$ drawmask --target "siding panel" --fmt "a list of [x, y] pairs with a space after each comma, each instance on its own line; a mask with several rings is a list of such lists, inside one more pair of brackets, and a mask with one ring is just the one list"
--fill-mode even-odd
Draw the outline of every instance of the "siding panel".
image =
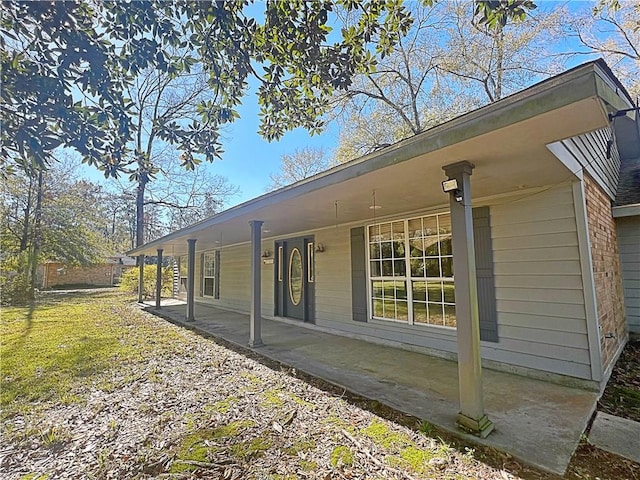
[[578, 240], [571, 185], [565, 184], [520, 201], [509, 204], [492, 206], [492, 222], [500, 344], [490, 351], [485, 347], [483, 353], [488, 359], [589, 379], [591, 374]]

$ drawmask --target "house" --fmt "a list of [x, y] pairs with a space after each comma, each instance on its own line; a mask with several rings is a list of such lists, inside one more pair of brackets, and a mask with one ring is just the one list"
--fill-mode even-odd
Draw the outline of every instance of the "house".
[[123, 255], [113, 255], [105, 258], [103, 262], [85, 266], [69, 265], [62, 262], [52, 261], [47, 261], [39, 266], [38, 276], [40, 285], [43, 289], [68, 285], [81, 285], [110, 286], [117, 285], [122, 274], [136, 265], [136, 259]]
[[260, 318], [291, 319], [332, 332], [458, 360], [461, 411], [458, 425], [483, 436], [492, 429], [482, 410], [481, 366], [594, 389], [602, 389], [631, 329], [639, 332], [640, 136], [637, 110], [630, 96], [601, 59], [572, 69], [515, 94], [391, 146], [227, 210], [208, 219], [132, 250], [129, 255], [170, 255], [178, 260], [182, 288], [177, 294], [187, 300], [187, 319], [193, 319], [195, 301], [251, 314], [251, 346], [260, 347]]

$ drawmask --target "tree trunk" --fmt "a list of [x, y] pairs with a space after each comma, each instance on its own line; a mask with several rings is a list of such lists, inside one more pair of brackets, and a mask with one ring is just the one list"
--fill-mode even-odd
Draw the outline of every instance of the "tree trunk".
[[24, 252], [29, 246], [30, 220], [31, 222], [31, 209], [33, 186], [33, 181], [34, 177], [31, 172], [29, 175], [29, 185], [27, 195], [27, 200], [26, 205], [23, 212], [24, 213], [23, 220], [23, 227], [20, 242], [20, 252]]
[[38, 261], [40, 246], [42, 211], [43, 187], [43, 170], [38, 170], [38, 176], [37, 191], [35, 211], [33, 242], [30, 261], [29, 296], [31, 299], [35, 298], [35, 290], [36, 286]]
[[502, 84], [504, 69], [504, 33], [502, 27], [496, 37], [497, 56], [496, 57], [496, 83], [494, 93], [494, 101], [499, 101], [502, 97]]

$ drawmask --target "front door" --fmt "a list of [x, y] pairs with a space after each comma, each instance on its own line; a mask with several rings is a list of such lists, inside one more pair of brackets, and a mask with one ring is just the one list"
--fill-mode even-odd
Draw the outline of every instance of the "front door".
[[275, 315], [297, 319], [307, 322], [313, 322], [314, 284], [314, 250], [313, 237], [299, 237], [293, 239], [278, 241], [275, 246], [275, 261], [276, 265], [275, 272]]

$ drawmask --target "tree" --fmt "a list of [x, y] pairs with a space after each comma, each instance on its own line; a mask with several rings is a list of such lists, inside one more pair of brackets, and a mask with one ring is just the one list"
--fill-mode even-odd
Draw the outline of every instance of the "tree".
[[[543, 45], [549, 45], [562, 15], [561, 11], [543, 12], [533, 15], [523, 10], [491, 23], [486, 22], [482, 5], [465, 2], [441, 2], [430, 8], [415, 4], [411, 12], [414, 23], [406, 36], [400, 39], [393, 53], [380, 61], [375, 71], [358, 75], [346, 92], [338, 94], [334, 99], [341, 131], [336, 157], [341, 161], [352, 159], [426, 130], [449, 119], [502, 97], [527, 85], [534, 80], [560, 71], [560, 62], [554, 59]], [[530, 1], [513, 7], [529, 10], [532, 6]], [[493, 2], [502, 5], [507, 2]]]
[[38, 264], [45, 260], [54, 260], [76, 265], [87, 265], [111, 253], [105, 234], [108, 218], [104, 211], [105, 195], [99, 186], [75, 178], [64, 162], [47, 171], [35, 169], [27, 172], [20, 171], [6, 179], [3, 190], [1, 207], [3, 222], [1, 229], [2, 253], [1, 257], [3, 292], [10, 277], [17, 280], [23, 290], [19, 292], [9, 284], [9, 291], [26, 299], [33, 298]]
[[[125, 93], [141, 70], [152, 69], [171, 76], [189, 70], [192, 64], [201, 60], [213, 100], [201, 102], [195, 118], [188, 125], [170, 121], [157, 136], [179, 147], [184, 167], [194, 168], [198, 154], [208, 161], [220, 157], [219, 128], [237, 118], [236, 108], [247, 91], [249, 76], [257, 79], [261, 121], [260, 133], [267, 139], [279, 138], [288, 129], [302, 126], [316, 132], [323, 126], [319, 116], [324, 110], [324, 101], [333, 90], [346, 87], [355, 73], [373, 66], [376, 57], [371, 52], [387, 52], [410, 25], [410, 19], [404, 7], [397, 3], [374, 0], [365, 3], [342, 0], [319, 2], [269, 2], [264, 4], [264, 14], [260, 20], [247, 13], [251, 2], [190, 2], [185, 0], [176, 2], [3, 2], [0, 51], [2, 66], [2, 114], [3, 118], [2, 155], [4, 166], [34, 164], [41, 167], [51, 160], [51, 153], [60, 145], [75, 148], [89, 163], [104, 169], [107, 176], [127, 171], [126, 146], [134, 137], [129, 112], [131, 104]], [[337, 3], [358, 14], [358, 22], [331, 39], [330, 15]], [[373, 34], [379, 39], [371, 43]]]
[[292, 154], [285, 154], [281, 156], [279, 173], [269, 175], [271, 182], [267, 188], [270, 191], [283, 187], [304, 179], [321, 172], [331, 167], [333, 163], [329, 158], [326, 152], [323, 148], [306, 147], [299, 149], [295, 149]]
[[574, 16], [572, 21], [568, 23], [568, 34], [578, 39], [587, 50], [580, 52], [571, 52], [566, 55], [570, 56], [596, 53], [602, 55], [633, 97], [640, 98], [640, 2], [636, 0], [630, 1], [615, 0], [611, 1], [601, 1], [594, 7], [589, 9], [585, 8]]

